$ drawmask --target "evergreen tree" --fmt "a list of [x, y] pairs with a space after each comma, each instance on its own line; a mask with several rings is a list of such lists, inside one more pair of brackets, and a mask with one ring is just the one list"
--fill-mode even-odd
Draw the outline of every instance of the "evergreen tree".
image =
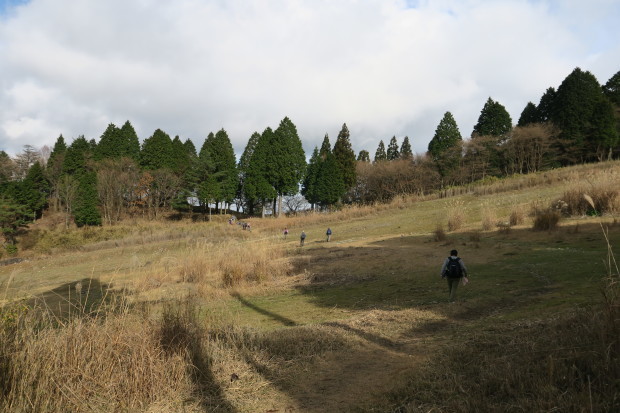
[[189, 164], [188, 154], [187, 153], [186, 148], [181, 140], [178, 135], [172, 140], [172, 160], [171, 158], [172, 171], [178, 176], [183, 176], [184, 173]]
[[10, 181], [12, 177], [13, 162], [9, 155], [4, 151], [0, 151], [0, 194], [2, 194], [2, 185]]
[[183, 146], [184, 145], [186, 152], [190, 157], [192, 156], [197, 157], [198, 155], [194, 144], [189, 138], [184, 142]]
[[237, 168], [239, 177], [238, 196], [241, 199], [244, 206], [244, 210], [251, 215], [254, 214], [254, 211], [257, 204], [257, 199], [251, 198], [247, 192], [245, 187], [247, 171], [250, 165], [250, 162], [259, 140], [261, 136], [259, 132], [254, 132], [249, 139], [239, 161]]
[[436, 165], [442, 178], [446, 178], [454, 169], [459, 164], [459, 160], [461, 156], [460, 150], [462, 143], [462, 138], [456, 122], [451, 112], [446, 112], [437, 127], [434, 135], [432, 139], [429, 143], [428, 150], [431, 158]]
[[608, 160], [612, 160], [613, 150], [620, 142], [619, 134], [614, 116], [614, 109], [612, 104], [607, 97], [602, 96], [595, 105], [590, 122], [589, 141], [589, 145], [588, 152], [594, 153], [599, 161]]
[[477, 123], [474, 127], [473, 136], [488, 136], [503, 137], [507, 135], [512, 128], [512, 121], [510, 116], [504, 107], [498, 102], [494, 101], [489, 97], [482, 110]]
[[79, 227], [86, 226], [96, 226], [101, 225], [101, 215], [98, 208], [97, 179], [95, 171], [86, 170], [79, 175], [78, 180], [78, 185], [76, 194], [76, 198], [73, 209], [74, 216], [76, 225]]
[[396, 137], [394, 136], [393, 136], [390, 141], [388, 145], [386, 154], [388, 162], [389, 161], [395, 160], [399, 159], [400, 155], [399, 149]]
[[127, 120], [120, 129], [119, 133], [121, 138], [121, 144], [122, 146], [121, 155], [132, 159], [137, 162], [140, 160], [140, 144], [139, 139], [131, 123]]
[[328, 156], [326, 155], [331, 154], [331, 146], [328, 135], [326, 133], [319, 152], [319, 155], [323, 160]]
[[87, 161], [91, 156], [91, 145], [82, 135], [73, 141], [71, 145], [67, 148], [63, 162], [62, 169], [62, 174], [74, 176], [85, 171]]
[[216, 200], [219, 210], [219, 203], [232, 202], [235, 196], [237, 187], [237, 181], [236, 160], [232, 144], [225, 130], [221, 129], [214, 136], [211, 132], [206, 140], [200, 152], [208, 151], [213, 162], [214, 167], [213, 174], [217, 176], [219, 198]]
[[355, 154], [352, 148], [350, 140], [350, 133], [345, 122], [342, 127], [336, 141], [332, 152], [340, 170], [346, 191], [355, 185], [356, 179], [356, 161]]
[[274, 133], [272, 129], [268, 127], [263, 132], [258, 139], [250, 157], [247, 168], [245, 172], [244, 187], [245, 194], [248, 199], [259, 200], [263, 208], [267, 200], [275, 199], [276, 195], [275, 189], [268, 179], [272, 169], [271, 160], [273, 155], [271, 149], [271, 144], [274, 139]]
[[620, 71], [616, 72], [607, 82], [603, 87], [603, 91], [605, 95], [615, 106], [620, 106]]
[[124, 144], [120, 130], [112, 123], [110, 123], [100, 138], [99, 142], [94, 153], [94, 157], [96, 160], [109, 159], [118, 159], [124, 155], [123, 150]]
[[538, 123], [540, 118], [537, 107], [532, 102], [528, 102], [526, 106], [522, 112], [518, 121], [517, 126], [521, 127], [529, 125], [534, 123]]
[[301, 141], [298, 135], [296, 127], [288, 117], [285, 117], [274, 132], [271, 148], [272, 151], [270, 172], [268, 178], [278, 196], [279, 202], [277, 214], [281, 213], [281, 197], [285, 195], [292, 195], [296, 194], [306, 168], [305, 155]]
[[152, 136], [144, 140], [140, 153], [140, 165], [147, 170], [153, 170], [165, 168], [172, 169], [174, 156], [173, 151], [172, 141], [169, 135], [164, 132], [160, 129], [157, 129]]
[[375, 154], [374, 161], [376, 163], [387, 160], [387, 156], [385, 148], [385, 146], [382, 140], [380, 140], [378, 147]]
[[367, 150], [361, 150], [358, 155], [357, 160], [357, 161], [366, 162], [370, 162], [370, 158], [369, 153]]
[[11, 249], [7, 248], [7, 250], [16, 252], [15, 243], [15, 237], [19, 229], [19, 228], [27, 226], [29, 219], [29, 214], [26, 207], [17, 203], [14, 200], [0, 197], [0, 231], [3, 235]]
[[557, 94], [556, 90], [552, 87], [549, 87], [545, 92], [541, 98], [537, 107], [537, 122], [543, 123], [551, 120], [552, 114], [554, 110], [556, 94]]
[[44, 209], [47, 205], [47, 198], [50, 193], [50, 184], [44, 173], [43, 169], [39, 162], [38, 162], [31, 166], [25, 179], [21, 183], [20, 199], [17, 199], [21, 205], [25, 205], [28, 210], [33, 216], [40, 217]]
[[400, 158], [403, 159], [413, 159], [413, 153], [412, 149], [408, 136], [405, 136], [402, 143], [400, 151]]
[[51, 152], [47, 162], [47, 169], [52, 170], [59, 169], [57, 165], [62, 165], [67, 148], [65, 141], [61, 133], [57, 139]]
[[[320, 168], [323, 161], [320, 154], [319, 149], [315, 147], [306, 169], [306, 172], [303, 179], [301, 193], [311, 205], [313, 210], [320, 200], [317, 188], [317, 182]], [[327, 152], [326, 157], [332, 153]]]
[[334, 154], [328, 154], [325, 159], [320, 161], [316, 177], [315, 186], [316, 198], [321, 206], [325, 208], [334, 205], [339, 201], [346, 191], [344, 184], [344, 180], [342, 176], [341, 171]]
[[[551, 119], [554, 124], [560, 128], [564, 144], [561, 149], [564, 163], [570, 163], [595, 159], [596, 155], [594, 150], [602, 136], [592, 128], [592, 122], [596, 121], [600, 126], [613, 122], [613, 113], [605, 110], [603, 114], [595, 114], [596, 109], [604, 108], [601, 99], [605, 99], [602, 89], [595, 77], [588, 71], [584, 72], [578, 67], [569, 74], [558, 88], [554, 103]], [[611, 119], [602, 119], [601, 116], [611, 117]], [[595, 121], [594, 116], [599, 116]]]

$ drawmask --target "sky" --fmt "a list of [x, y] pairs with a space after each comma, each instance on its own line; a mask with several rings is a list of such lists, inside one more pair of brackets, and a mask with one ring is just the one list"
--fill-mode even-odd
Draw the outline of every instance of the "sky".
[[98, 140], [110, 122], [119, 127], [129, 119], [142, 142], [158, 128], [185, 141], [189, 137], [199, 150], [208, 134], [225, 128], [239, 157], [253, 132], [276, 127], [285, 116], [294, 122], [308, 157], [328, 133], [332, 146], [345, 122], [349, 128], [353, 151], [368, 150], [372, 158], [381, 139], [386, 145], [394, 135], [400, 145], [407, 135], [416, 154], [424, 154], [444, 113], [451, 111], [464, 138], [468, 138], [489, 96], [506, 107], [515, 125], [528, 101], [537, 104], [547, 87], [557, 87], [576, 66], [589, 71], [604, 85], [620, 68], [620, 0], [172, 0], [0, 0], [0, 149], [14, 156], [26, 145], [52, 147], [61, 133], [69, 145], [79, 135]]

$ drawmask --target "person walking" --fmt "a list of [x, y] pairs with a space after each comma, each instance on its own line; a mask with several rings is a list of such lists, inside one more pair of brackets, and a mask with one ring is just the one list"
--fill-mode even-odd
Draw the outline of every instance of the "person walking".
[[459, 283], [462, 281], [464, 285], [468, 282], [467, 275], [468, 277], [468, 271], [462, 259], [458, 255], [458, 250], [450, 250], [450, 256], [445, 259], [441, 269], [441, 277], [447, 279], [449, 295], [449, 301], [454, 302], [456, 298], [456, 294]]
[[326, 233], [327, 238], [327, 242], [329, 242], [332, 234], [332, 230], [328, 227]]
[[287, 239], [287, 234], [288, 236], [289, 231], [287, 227], [285, 227], [283, 233], [284, 239]]
[[306, 235], [304, 231], [302, 230], [300, 237], [300, 246], [304, 246]]

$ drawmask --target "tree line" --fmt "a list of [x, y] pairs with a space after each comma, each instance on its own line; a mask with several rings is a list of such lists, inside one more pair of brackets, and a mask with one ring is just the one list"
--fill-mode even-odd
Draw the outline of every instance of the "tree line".
[[204, 212], [228, 210], [233, 203], [246, 214], [263, 216], [268, 208], [276, 215], [283, 211], [282, 200], [301, 193], [313, 209], [327, 209], [341, 203], [367, 203], [388, 201], [397, 195], [428, 192], [449, 186], [518, 173], [530, 173], [550, 168], [615, 158], [620, 154], [620, 71], [602, 86], [590, 72], [576, 68], [556, 89], [548, 87], [537, 104], [528, 102], [515, 126], [503, 105], [489, 97], [468, 140], [464, 140], [452, 113], [446, 112], [437, 127], [425, 154], [414, 155], [408, 136], [404, 138], [400, 147], [394, 135], [387, 146], [380, 140], [372, 162], [368, 150], [361, 150], [356, 157], [351, 145], [348, 127], [344, 123], [333, 146], [326, 133], [320, 148], [315, 146], [308, 163], [295, 124], [286, 116], [275, 130], [269, 127], [251, 135], [238, 163], [228, 133], [223, 129], [209, 134], [198, 151], [190, 139], [183, 141], [158, 129], [141, 143], [130, 121], [119, 127], [110, 123], [98, 141], [80, 136], [68, 145], [61, 134], [51, 149], [38, 150], [27, 144], [22, 153], [13, 158], [0, 150], [0, 226], [8, 246], [13, 246], [16, 232], [48, 209], [64, 213], [66, 225], [111, 225], [130, 215], [154, 219], [171, 211]]

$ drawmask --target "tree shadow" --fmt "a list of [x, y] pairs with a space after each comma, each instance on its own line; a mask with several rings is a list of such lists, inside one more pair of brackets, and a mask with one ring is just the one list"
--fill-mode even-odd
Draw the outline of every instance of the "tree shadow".
[[230, 294], [235, 298], [241, 303], [245, 306], [261, 314], [268, 316], [274, 320], [279, 322], [286, 326], [294, 326], [298, 324], [290, 319], [273, 312], [269, 311], [254, 304], [243, 298], [240, 294], [235, 292], [235, 293]]
[[128, 304], [126, 299], [128, 292], [124, 290], [116, 290], [112, 283], [101, 283], [99, 279], [93, 278], [84, 278], [78, 281], [67, 283], [26, 300], [24, 304], [30, 308], [49, 313], [55, 320], [64, 321], [74, 318], [89, 317], [98, 317], [127, 308]]

